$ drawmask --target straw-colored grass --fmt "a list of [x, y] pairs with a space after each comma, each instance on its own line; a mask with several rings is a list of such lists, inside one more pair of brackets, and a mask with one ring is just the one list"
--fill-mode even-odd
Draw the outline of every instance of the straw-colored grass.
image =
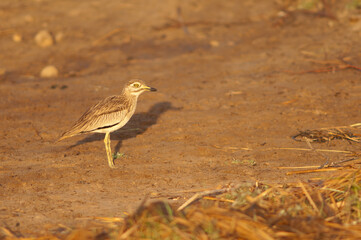
[[242, 239], [352, 239], [361, 238], [361, 172], [353, 170], [329, 179], [315, 182], [305, 183], [300, 182], [285, 186], [278, 186], [264, 185], [239, 187], [216, 197], [205, 197], [200, 201], [193, 203], [181, 211], [177, 211], [165, 202], [156, 202], [145, 207], [129, 218], [119, 231], [119, 235], [131, 239]]
[[[158, 201], [147, 204], [142, 204], [135, 213], [122, 221], [118, 218], [106, 218], [107, 224], [101, 228], [75, 229], [71, 231], [65, 236], [48, 236], [37, 239], [65, 239], [69, 240], [82, 239], [247, 239], [260, 240], [283, 239], [361, 239], [361, 170], [349, 170], [328, 179], [290, 184], [282, 186], [274, 186], [265, 184], [245, 185], [230, 189], [210, 191], [196, 194], [200, 199], [189, 203], [183, 210], [177, 211], [175, 207], [164, 201]], [[0, 239], [12, 239], [16, 238], [9, 230], [2, 228], [0, 232]]]
[[328, 142], [335, 139], [346, 140], [352, 142], [360, 142], [361, 138], [361, 134], [355, 134], [348, 130], [339, 128], [334, 128], [336, 129], [331, 129], [309, 130], [301, 131], [296, 135], [292, 137], [292, 138], [298, 141], [303, 141], [301, 140], [306, 139], [311, 142], [317, 142], [321, 143], [324, 142]]

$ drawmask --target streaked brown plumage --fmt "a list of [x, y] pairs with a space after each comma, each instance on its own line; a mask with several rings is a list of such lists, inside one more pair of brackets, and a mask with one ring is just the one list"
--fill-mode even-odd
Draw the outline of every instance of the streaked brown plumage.
[[156, 89], [147, 86], [140, 80], [130, 80], [125, 86], [121, 94], [122, 95], [108, 97], [98, 103], [87, 110], [73, 126], [69, 130], [62, 134], [61, 138], [58, 141], [74, 136], [86, 133], [92, 133], [96, 132], [101, 133], [105, 133], [105, 137], [104, 141], [107, 153], [108, 163], [111, 168], [115, 168], [110, 146], [110, 133], [119, 129], [126, 124], [134, 113], [136, 108], [138, 96], [145, 91], [156, 91]]

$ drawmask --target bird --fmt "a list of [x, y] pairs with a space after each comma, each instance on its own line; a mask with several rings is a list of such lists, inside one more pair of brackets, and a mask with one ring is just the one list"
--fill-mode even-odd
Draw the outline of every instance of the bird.
[[58, 142], [71, 137], [88, 133], [105, 133], [104, 141], [108, 162], [109, 168], [115, 168], [114, 160], [111, 152], [110, 139], [110, 133], [122, 128], [131, 118], [135, 111], [139, 95], [146, 91], [158, 91], [155, 88], [147, 86], [142, 80], [136, 79], [131, 79], [124, 87], [120, 95], [109, 96], [91, 107], [78, 119], [68, 131], [64, 132], [58, 140]]

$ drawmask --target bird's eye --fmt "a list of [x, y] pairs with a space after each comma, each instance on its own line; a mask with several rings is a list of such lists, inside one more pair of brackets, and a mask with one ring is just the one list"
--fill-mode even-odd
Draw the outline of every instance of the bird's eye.
[[138, 88], [140, 87], [140, 84], [139, 83], [135, 83], [134, 82], [133, 87]]

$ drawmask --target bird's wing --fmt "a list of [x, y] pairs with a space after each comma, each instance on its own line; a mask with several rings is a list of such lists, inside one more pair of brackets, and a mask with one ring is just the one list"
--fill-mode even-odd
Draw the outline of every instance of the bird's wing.
[[91, 132], [103, 128], [116, 125], [124, 119], [130, 107], [130, 102], [120, 96], [111, 96], [101, 101], [86, 111], [72, 127], [72, 128], [63, 134], [59, 140], [87, 132]]

